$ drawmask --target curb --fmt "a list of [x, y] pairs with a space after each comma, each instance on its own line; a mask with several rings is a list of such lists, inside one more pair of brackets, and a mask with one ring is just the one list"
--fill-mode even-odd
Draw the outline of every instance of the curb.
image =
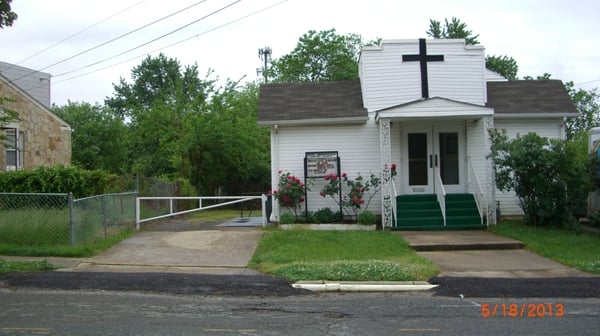
[[315, 292], [388, 292], [411, 291], [422, 291], [429, 290], [438, 286], [424, 281], [410, 281], [388, 282], [358, 282], [336, 281], [299, 281], [291, 285], [293, 286], [291, 287], [309, 290]]

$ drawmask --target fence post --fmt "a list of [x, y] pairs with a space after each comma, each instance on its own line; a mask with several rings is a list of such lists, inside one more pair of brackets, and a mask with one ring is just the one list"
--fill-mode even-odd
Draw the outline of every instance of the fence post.
[[139, 231], [140, 229], [140, 203], [139, 194], [140, 193], [136, 194], [135, 203], [135, 208], [136, 226], [136, 230]]
[[267, 208], [266, 210], [267, 195], [263, 194], [261, 196], [261, 200], [262, 218], [262, 226], [265, 227], [267, 223]]
[[103, 220], [104, 236], [105, 240], [107, 237], [107, 217], [106, 210], [105, 199], [106, 195], [100, 195], [101, 204], [101, 208]]
[[69, 237], [70, 245], [74, 247], [74, 239], [73, 210], [73, 196], [72, 192], [69, 192], [68, 195], [69, 218]]

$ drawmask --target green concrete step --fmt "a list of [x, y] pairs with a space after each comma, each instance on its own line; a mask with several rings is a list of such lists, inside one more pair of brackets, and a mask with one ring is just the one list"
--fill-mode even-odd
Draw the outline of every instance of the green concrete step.
[[396, 197], [397, 211], [394, 230], [457, 230], [480, 229], [484, 228], [473, 194], [448, 194], [445, 199], [446, 207], [446, 224], [444, 227], [444, 222], [440, 206], [435, 195], [430, 194], [426, 195], [402, 195]]

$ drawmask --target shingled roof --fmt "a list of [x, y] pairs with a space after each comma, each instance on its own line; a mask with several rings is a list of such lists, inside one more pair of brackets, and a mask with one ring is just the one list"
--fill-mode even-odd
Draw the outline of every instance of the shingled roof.
[[494, 108], [496, 114], [517, 114], [534, 113], [555, 114], [559, 115], [566, 114], [576, 114], [577, 111], [561, 80], [513, 80], [515, 81], [493, 82], [487, 82], [487, 88], [488, 100], [486, 106]]
[[258, 120], [260, 125], [321, 123], [332, 122], [340, 123], [347, 122], [365, 122], [368, 118], [368, 114], [363, 104], [360, 79], [344, 81], [308, 83], [295, 83], [265, 84], [260, 86]]

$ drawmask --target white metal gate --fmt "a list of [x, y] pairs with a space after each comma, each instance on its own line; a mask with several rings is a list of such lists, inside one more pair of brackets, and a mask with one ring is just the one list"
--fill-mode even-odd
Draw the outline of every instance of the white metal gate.
[[[266, 206], [267, 196], [263, 194], [260, 196], [219, 196], [197, 197], [137, 197], [136, 202], [136, 229], [140, 230], [140, 223], [163, 218], [216, 208], [249, 201], [252, 200], [261, 199], [262, 223], [263, 228], [267, 223]], [[141, 202], [151, 200], [169, 200], [169, 213], [152, 217], [144, 218], [142, 219], [140, 214], [141, 206]], [[174, 200], [197, 200], [199, 204], [197, 208], [174, 212]], [[222, 203], [205, 206], [202, 205], [203, 200], [229, 200]]]

